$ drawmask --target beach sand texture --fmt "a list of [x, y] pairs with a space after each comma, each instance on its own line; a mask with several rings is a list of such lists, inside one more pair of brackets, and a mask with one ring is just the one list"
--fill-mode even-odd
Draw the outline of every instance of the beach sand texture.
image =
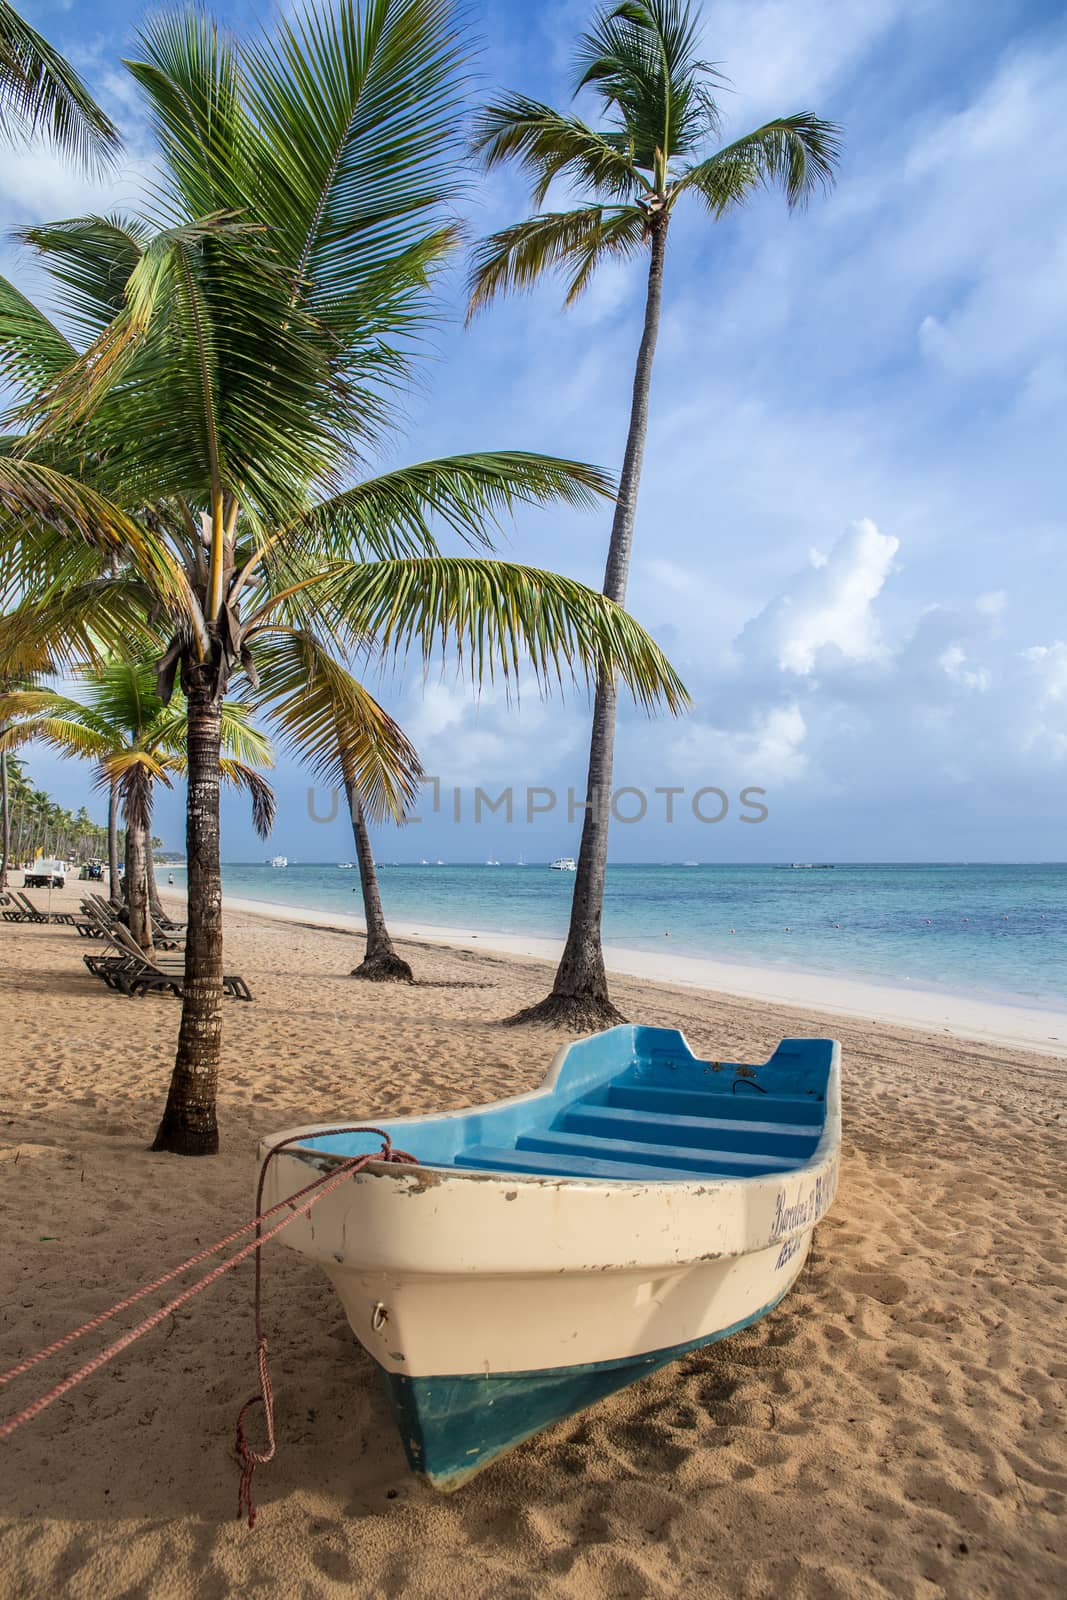
[[[353, 1343], [331, 1287], [293, 1251], [267, 1247], [265, 1308], [277, 1408], [278, 1459], [257, 1474], [257, 1529], [236, 1521], [235, 1412], [255, 1387], [250, 1265], [240, 1269], [0, 1447], [0, 1594], [21, 1597], [405, 1596], [405, 1600], [656, 1597], [1027, 1597], [1067, 1592], [1067, 1447], [1063, 1412], [1067, 1310], [1065, 1062], [1050, 1057], [622, 979], [613, 988], [629, 1017], [683, 1029], [698, 1052], [763, 1060], [783, 1034], [832, 1033], [843, 1041], [845, 1128], [842, 1186], [797, 1289], [762, 1324], [648, 1379], [522, 1447], [449, 1499], [412, 1480], [371, 1362]], [[361, 947], [345, 934], [230, 914], [226, 968], [244, 973], [256, 1003], [227, 1002], [221, 1157], [190, 1161], [147, 1154], [172, 1062], [178, 1004], [167, 996], [127, 1001], [89, 976], [80, 960], [87, 947], [70, 928], [0, 926], [2, 1368], [217, 1237], [251, 1214], [256, 1139], [302, 1121], [367, 1119], [462, 1106], [534, 1087], [563, 1036], [496, 1027], [497, 1019], [544, 993], [546, 970], [534, 964], [430, 946], [403, 945], [423, 984], [411, 990], [349, 981]], [[96, 1339], [3, 1392], [6, 1416], [104, 1342]], [[78, 903], [72, 886], [52, 903]]]

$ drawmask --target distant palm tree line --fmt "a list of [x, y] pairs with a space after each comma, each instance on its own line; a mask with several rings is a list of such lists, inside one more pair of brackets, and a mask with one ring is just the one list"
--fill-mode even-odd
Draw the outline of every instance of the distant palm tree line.
[[[120, 899], [118, 863], [121, 850], [125, 863], [121, 892], [132, 936], [151, 954], [153, 944], [152, 909], [160, 909], [154, 877], [150, 828], [157, 782], [169, 786], [173, 775], [187, 770], [187, 715], [180, 697], [165, 707], [157, 691], [153, 666], [145, 659], [107, 659], [78, 673], [79, 697], [31, 682], [0, 693], [0, 756], [34, 741], [42, 741], [65, 756], [93, 761], [97, 783], [109, 793], [108, 836], [109, 889], [113, 900]], [[249, 707], [230, 701], [222, 712], [220, 770], [224, 781], [251, 794], [254, 826], [263, 838], [269, 833], [275, 815], [275, 794], [259, 769], [274, 764], [271, 741], [252, 723]], [[127, 825], [120, 845], [118, 819], [120, 811]]]
[[[108, 832], [107, 824], [93, 821], [84, 805], [74, 812], [60, 805], [46, 790], [35, 788], [25, 762], [13, 756], [8, 756], [9, 827], [11, 843], [11, 861], [8, 868], [8, 881], [13, 870], [32, 860], [36, 853], [71, 863], [104, 862], [107, 856]], [[151, 841], [153, 849], [161, 849], [163, 841], [154, 837]], [[119, 829], [120, 848], [124, 847], [124, 830]]]

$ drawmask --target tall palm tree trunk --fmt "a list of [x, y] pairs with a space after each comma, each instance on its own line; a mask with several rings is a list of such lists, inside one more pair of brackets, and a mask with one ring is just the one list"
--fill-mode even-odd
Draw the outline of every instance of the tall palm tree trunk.
[[352, 971], [351, 976], [376, 981], [414, 981], [411, 968], [395, 951], [386, 925], [369, 833], [364, 812], [355, 785], [347, 777], [345, 784], [358, 863], [366, 926], [366, 944], [364, 958], [360, 966]]
[[155, 868], [151, 838], [151, 829], [146, 831], [145, 842], [145, 851], [146, 873], [149, 908], [152, 914], [158, 917], [165, 913], [159, 895], [155, 872]]
[[0, 851], [2, 855], [0, 862], [0, 890], [7, 887], [10, 862], [11, 834], [10, 800], [8, 775], [7, 752], [0, 752]]
[[126, 869], [125, 878], [127, 915], [130, 934], [150, 957], [153, 953], [153, 933], [149, 907], [146, 850], [146, 830], [133, 824], [127, 818], [125, 858]]
[[109, 898], [116, 906], [122, 898], [119, 883], [118, 852], [118, 798], [117, 785], [112, 783], [109, 790], [108, 823]]
[[[617, 694], [615, 680], [601, 675], [597, 685], [592, 725], [584, 818], [567, 940], [550, 996], [506, 1020], [512, 1024], [535, 1022], [586, 1030], [611, 1026], [626, 1020], [610, 1000], [604, 961], [601, 934], [611, 803]], [[668, 216], [660, 211], [649, 218], [650, 260], [643, 330], [636, 363], [628, 434], [603, 583], [603, 594], [620, 605], [625, 603], [639, 486], [647, 432], [651, 379], [660, 318]]]
[[221, 1048], [223, 941], [219, 816], [221, 708], [212, 666], [196, 664], [183, 671], [188, 721], [188, 765], [187, 832], [188, 894], [184, 990], [178, 1046], [166, 1107], [152, 1149], [186, 1155], [206, 1155], [218, 1152], [216, 1101]]

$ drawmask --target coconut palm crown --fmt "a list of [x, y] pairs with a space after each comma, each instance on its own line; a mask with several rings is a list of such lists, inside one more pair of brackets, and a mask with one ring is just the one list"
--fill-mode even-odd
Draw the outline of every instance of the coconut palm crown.
[[[723, 147], [707, 150], [721, 129], [721, 114], [712, 88], [726, 80], [698, 54], [698, 19], [690, 5], [674, 0], [627, 0], [601, 10], [577, 47], [575, 67], [575, 94], [590, 88], [600, 100], [606, 125], [597, 130], [581, 119], [516, 93], [506, 93], [484, 107], [474, 124], [473, 147], [487, 169], [512, 160], [532, 179], [533, 216], [489, 236], [475, 250], [470, 286], [471, 314], [501, 292], [528, 289], [557, 267], [567, 276], [566, 303], [577, 300], [604, 259], [637, 256], [664, 235], [675, 207], [685, 195], [694, 198], [717, 219], [764, 187], [782, 187], [791, 208], [805, 203], [816, 190], [831, 185], [841, 146], [838, 126], [805, 111], [772, 120]], [[539, 210], [557, 180], [580, 194], [585, 202], [561, 212]]]
[[[680, 200], [691, 197], [716, 221], [764, 188], [780, 188], [792, 209], [831, 184], [841, 145], [838, 127], [806, 111], [774, 119], [731, 143], [711, 149], [721, 126], [714, 88], [724, 80], [699, 54], [698, 15], [684, 0], [628, 0], [601, 8], [576, 48], [575, 94], [589, 91], [599, 100], [604, 122], [601, 128], [518, 93], [503, 94], [484, 107], [475, 124], [472, 146], [488, 169], [513, 160], [532, 181], [533, 215], [486, 238], [475, 250], [470, 279], [469, 316], [504, 292], [527, 290], [557, 269], [566, 277], [566, 303], [577, 300], [603, 262], [648, 255], [646, 304], [635, 370], [631, 411], [603, 583], [603, 593], [619, 605], [625, 601], [648, 420], [652, 371], [660, 317], [669, 224]], [[568, 936], [551, 995], [509, 1020], [594, 1028], [624, 1021], [609, 997], [601, 939], [616, 717], [616, 685], [609, 670], [599, 678], [592, 727], [585, 808]], [[541, 210], [552, 187], [561, 182], [579, 202], [562, 211]]]

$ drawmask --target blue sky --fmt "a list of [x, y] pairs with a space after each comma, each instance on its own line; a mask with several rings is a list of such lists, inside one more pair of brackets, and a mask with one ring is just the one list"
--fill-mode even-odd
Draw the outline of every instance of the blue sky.
[[[1067, 747], [1067, 555], [1062, 464], [1067, 382], [1067, 171], [1059, 135], [1067, 70], [1067, 21], [1061, 7], [996, 0], [964, 8], [950, 0], [707, 0], [704, 50], [733, 80], [722, 100], [729, 137], [775, 114], [807, 108], [844, 123], [847, 145], [837, 190], [793, 217], [776, 194], [713, 226], [696, 208], [675, 214], [630, 593], [630, 607], [666, 647], [694, 695], [694, 711], [678, 721], [623, 714], [615, 779], [648, 795], [645, 820], [614, 829], [614, 860], [1062, 859]], [[451, 313], [389, 459], [397, 463], [455, 449], [521, 447], [572, 455], [618, 468], [644, 289], [641, 263], [606, 272], [579, 307], [563, 315], [557, 285], [492, 309], [463, 331], [460, 269], [445, 285]], [[567, 819], [567, 787], [582, 790], [589, 706], [581, 693], [542, 703], [530, 685], [517, 709], [490, 689], [478, 699], [451, 673], [411, 671], [376, 684], [448, 791], [447, 807], [378, 847], [385, 858], [536, 859], [577, 849], [578, 823]], [[23, 2], [25, 14], [76, 61], [128, 134], [129, 165], [102, 193], [43, 151], [4, 155], [1, 226], [134, 204], [150, 158], [135, 96], [117, 63], [130, 50], [140, 6]], [[570, 42], [590, 12], [587, 3], [473, 0], [466, 9], [481, 40], [480, 79], [564, 103]], [[507, 544], [512, 555], [599, 583], [608, 533], [608, 515], [526, 514]], [[283, 760], [277, 771], [281, 808], [271, 847], [308, 861], [350, 856], [343, 818], [324, 826], [308, 820], [306, 775]], [[522, 182], [507, 173], [473, 185], [468, 218], [472, 238], [527, 212]], [[33, 776], [73, 805], [86, 798], [87, 773], [34, 751]], [[224, 856], [256, 860], [264, 854], [236, 803], [226, 805]], [[515, 820], [470, 821], [475, 786], [515, 792]], [[693, 817], [692, 794], [714, 785], [731, 803], [714, 826]], [[161, 797], [156, 831], [181, 847], [181, 796]], [[737, 797], [746, 785], [766, 790], [767, 821], [744, 826]], [[33, 265], [8, 249], [0, 269], [35, 294]], [[527, 789], [554, 789], [557, 807], [526, 824]], [[267, 10], [248, 4], [217, 8], [239, 29]], [[666, 821], [663, 787], [684, 789]], [[452, 821], [456, 786], [464, 822]]]

